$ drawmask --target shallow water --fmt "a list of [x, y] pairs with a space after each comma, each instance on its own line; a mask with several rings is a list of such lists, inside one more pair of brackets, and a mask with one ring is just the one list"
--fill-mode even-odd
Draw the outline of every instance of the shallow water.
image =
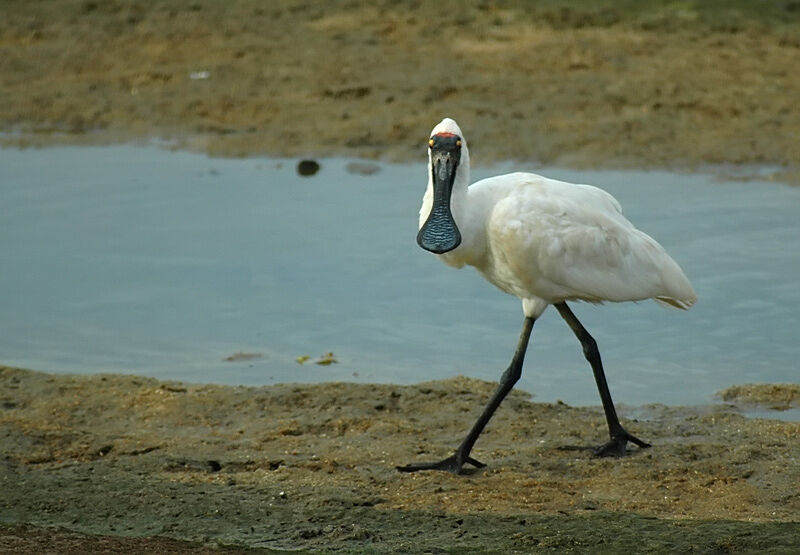
[[[462, 374], [496, 381], [512, 354], [522, 321], [519, 301], [488, 286], [471, 268], [455, 272], [415, 245], [417, 214], [426, 179], [424, 165], [380, 165], [380, 172], [367, 176], [348, 173], [346, 159], [323, 159], [321, 173], [309, 178], [297, 176], [293, 162], [270, 159], [213, 159], [199, 154], [133, 146], [0, 150], [0, 363], [58, 372], [127, 372], [185, 381], [245, 384], [339, 380], [408, 383]], [[539, 168], [535, 171], [556, 178], [599, 185], [617, 197], [631, 221], [662, 243], [684, 269], [698, 291], [699, 303], [689, 312], [663, 309], [652, 302], [573, 306], [600, 346], [613, 396], [620, 403], [703, 403], [728, 385], [755, 382], [797, 382], [800, 345], [797, 316], [800, 305], [800, 189], [763, 182], [721, 182], [712, 176], [638, 171], [578, 171]], [[520, 386], [540, 400], [584, 404], [600, 403], [591, 374], [576, 339], [551, 309], [537, 323]], [[261, 358], [228, 363], [222, 359], [236, 352], [261, 353]], [[339, 363], [321, 367], [311, 361], [331, 350]], [[476, 178], [511, 170], [508, 165], [473, 171]], [[302, 354], [313, 358], [302, 366], [295, 361]]]

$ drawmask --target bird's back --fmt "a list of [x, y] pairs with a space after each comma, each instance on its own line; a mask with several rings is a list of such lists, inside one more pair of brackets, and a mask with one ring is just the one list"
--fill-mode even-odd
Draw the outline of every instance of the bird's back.
[[538, 298], [550, 303], [568, 300], [581, 300], [590, 302], [642, 300], [652, 298], [660, 303], [686, 309], [697, 300], [692, 286], [677, 264], [655, 240], [637, 229], [622, 215], [620, 205], [610, 194], [596, 187], [563, 182], [528, 173], [513, 173], [483, 180], [470, 186], [471, 203], [485, 210], [486, 255], [477, 269], [490, 281], [505, 291], [523, 298]]

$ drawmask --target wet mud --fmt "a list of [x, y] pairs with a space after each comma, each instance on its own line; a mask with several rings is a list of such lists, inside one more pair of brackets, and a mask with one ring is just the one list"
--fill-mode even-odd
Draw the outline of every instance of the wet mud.
[[800, 11], [794, 2], [543, 2], [521, 4], [472, 0], [461, 2], [322, 3], [301, 1], [159, 2], [64, 0], [58, 3], [14, 2], [0, 22], [0, 127], [5, 145], [73, 144], [160, 138], [177, 147], [198, 149], [220, 156], [277, 155], [295, 157], [338, 155], [408, 161], [423, 157], [427, 132], [445, 115], [456, 118], [469, 136], [477, 164], [511, 160], [562, 166], [691, 168], [710, 164], [769, 165], [773, 178], [800, 181], [800, 74], [795, 70], [800, 52]]
[[[109, 542], [136, 547], [148, 536], [156, 547], [177, 540], [193, 542], [192, 546], [302, 551], [479, 553], [667, 551], [672, 552], [749, 552], [770, 549], [788, 553], [800, 547], [800, 474], [798, 470], [800, 422], [750, 418], [728, 402], [702, 407], [619, 407], [629, 431], [653, 443], [650, 449], [631, 448], [625, 458], [595, 458], [590, 450], [607, 435], [602, 409], [533, 402], [523, 391], [512, 392], [476, 445], [473, 455], [488, 467], [459, 476], [438, 472], [407, 474], [395, 471], [396, 465], [448, 456], [496, 387], [491, 383], [462, 377], [407, 386], [350, 384], [286, 385], [243, 387], [186, 384], [122, 375], [56, 375], [4, 367], [0, 371], [0, 490], [0, 549], [21, 545], [44, 546], [51, 536], [89, 547]], [[776, 397], [787, 395], [775, 385]]]

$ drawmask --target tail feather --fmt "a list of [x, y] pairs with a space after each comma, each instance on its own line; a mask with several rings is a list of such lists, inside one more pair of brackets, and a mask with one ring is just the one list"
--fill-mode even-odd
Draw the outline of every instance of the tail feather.
[[671, 308], [676, 308], [684, 310], [688, 310], [690, 308], [694, 305], [696, 301], [696, 297], [692, 297], [687, 299], [679, 299], [668, 297], [661, 296], [653, 298], [653, 300], [660, 305]]
[[693, 306], [697, 300], [697, 296], [695, 291], [687, 277], [677, 263], [663, 251], [663, 256], [661, 263], [661, 274], [662, 289], [661, 294], [655, 296], [653, 300], [659, 304], [664, 306], [687, 310]]

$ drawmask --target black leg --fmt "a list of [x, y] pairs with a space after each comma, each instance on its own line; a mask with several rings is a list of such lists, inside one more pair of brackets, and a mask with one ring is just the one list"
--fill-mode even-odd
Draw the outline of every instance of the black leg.
[[595, 456], [624, 456], [626, 449], [626, 445], [629, 441], [643, 448], [650, 447], [649, 444], [628, 433], [620, 424], [610, 393], [603, 369], [599, 351], [595, 340], [583, 326], [565, 302], [561, 302], [554, 305], [582, 344], [584, 354], [592, 368], [602, 402], [609, 429], [610, 441], [595, 449]]
[[535, 319], [526, 317], [516, 351], [509, 366], [502, 376], [499, 385], [482, 413], [453, 455], [441, 461], [430, 463], [414, 463], [396, 468], [402, 472], [411, 472], [423, 470], [443, 470], [458, 474], [462, 472], [463, 465], [468, 463], [478, 468], [486, 466], [469, 456], [470, 452], [479, 436], [500, 404], [520, 378], [525, 354]]

